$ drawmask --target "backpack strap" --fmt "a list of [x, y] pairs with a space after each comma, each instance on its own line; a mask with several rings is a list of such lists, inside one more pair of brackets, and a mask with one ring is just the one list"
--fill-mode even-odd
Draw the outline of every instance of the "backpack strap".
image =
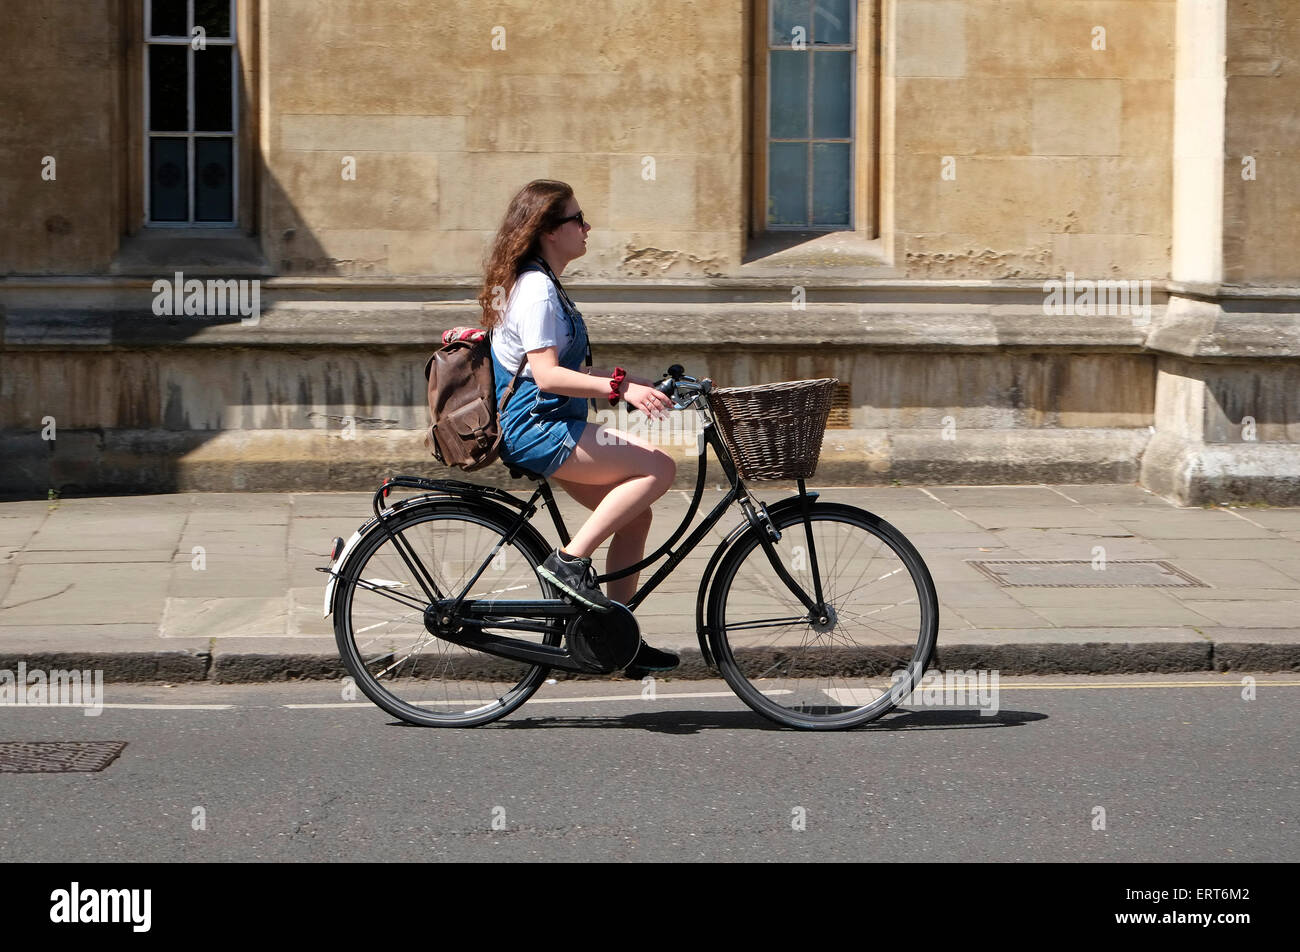
[[[502, 418], [507, 403], [515, 391], [520, 376], [527, 363], [527, 354], [525, 354], [509, 385], [503, 393], [498, 406], [498, 421]], [[491, 360], [491, 348], [492, 330], [487, 333], [487, 341], [489, 348], [489, 360]]]

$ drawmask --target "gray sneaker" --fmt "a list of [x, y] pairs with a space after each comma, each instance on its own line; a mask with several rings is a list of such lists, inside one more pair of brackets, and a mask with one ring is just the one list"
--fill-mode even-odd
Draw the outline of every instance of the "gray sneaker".
[[555, 585], [581, 605], [602, 612], [609, 612], [615, 604], [603, 594], [596, 581], [596, 574], [590, 557], [574, 558], [563, 556], [557, 548], [538, 568], [538, 574]]

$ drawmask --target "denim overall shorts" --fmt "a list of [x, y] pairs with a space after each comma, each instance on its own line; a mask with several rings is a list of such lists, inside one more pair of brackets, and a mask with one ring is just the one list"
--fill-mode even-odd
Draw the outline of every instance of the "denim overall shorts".
[[[506, 462], [548, 477], [560, 467], [574, 450], [587, 424], [587, 398], [564, 396], [541, 391], [532, 378], [522, 375], [500, 421], [502, 432], [501, 457]], [[581, 369], [588, 354], [588, 335], [581, 314], [561, 290], [560, 297], [564, 322], [573, 338], [559, 356], [559, 365], [572, 371]], [[499, 361], [495, 348], [491, 348], [498, 405], [518, 368], [507, 368]], [[534, 266], [523, 270], [545, 270]]]

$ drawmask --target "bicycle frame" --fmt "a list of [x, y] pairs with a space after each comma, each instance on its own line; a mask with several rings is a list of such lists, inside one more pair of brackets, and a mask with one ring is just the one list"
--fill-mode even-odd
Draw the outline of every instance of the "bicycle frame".
[[[530, 521], [540, 504], [546, 505], [563, 546], [571, 539], [548, 481], [542, 477], [527, 502], [503, 489], [456, 480], [401, 476], [386, 479], [373, 498], [374, 522], [382, 528], [426, 595], [429, 605], [421, 605], [408, 597], [359, 580], [357, 584], [418, 610], [437, 605], [437, 615], [480, 629], [491, 619], [493, 628], [541, 632], [551, 630], [552, 626], [518, 621], [521, 617], [570, 617], [582, 611], [563, 599], [501, 600], [466, 600], [467, 595], [504, 545], [510, 544]], [[670, 575], [737, 501], [758, 538], [776, 574], [814, 617], [824, 617], [825, 610], [810, 517], [810, 506], [819, 493], [808, 492], [803, 479], [797, 480], [799, 495], [774, 503], [773, 512], [798, 504], [803, 519], [815, 592], [811, 596], [790, 576], [772, 545], [781, 538], [765, 505], [751, 498], [710, 413], [705, 392], [701, 391], [679, 409], [696, 407], [703, 420], [694, 493], [686, 515], [669, 539], [651, 554], [617, 572], [596, 576], [599, 583], [632, 575], [667, 555], [668, 559], [638, 589], [626, 607], [632, 612]], [[386, 508], [388, 493], [397, 486], [425, 490], [426, 494], [402, 500], [402, 508], [439, 495], [494, 501], [518, 510], [515, 520], [459, 593], [443, 593], [407, 541], [388, 525], [395, 510]], [[707, 454], [711, 445], [730, 484], [726, 494], [675, 552], [672, 547], [685, 532], [698, 511], [707, 479]], [[746, 524], [742, 524], [718, 547], [701, 581], [697, 604], [697, 620], [701, 619], [708, 581], [720, 557]], [[705, 660], [712, 663], [702, 626], [699, 635]], [[480, 631], [476, 638], [500, 640]], [[332, 566], [328, 574], [338, 578]]]

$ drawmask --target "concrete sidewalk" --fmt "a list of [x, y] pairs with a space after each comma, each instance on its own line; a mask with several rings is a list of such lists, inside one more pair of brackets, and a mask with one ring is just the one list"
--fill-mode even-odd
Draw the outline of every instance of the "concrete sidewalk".
[[[1007, 674], [1223, 670], [1300, 670], [1300, 509], [1256, 508], [1183, 509], [1136, 486], [1121, 485], [819, 488], [823, 498], [864, 507], [901, 529], [921, 551], [936, 582], [942, 607], [937, 664], [944, 668], [994, 667]], [[233, 681], [341, 676], [330, 620], [322, 619], [323, 573], [332, 537], [350, 535], [370, 513], [371, 492], [278, 494], [186, 494], [0, 503], [0, 667], [103, 668], [106, 680]], [[706, 541], [642, 606], [637, 615], [650, 643], [685, 650], [680, 677], [704, 676], [694, 626], [695, 595], [701, 571], [714, 546]], [[1067, 560], [1090, 563], [1100, 552], [1108, 562], [1107, 581], [1133, 578], [1123, 560], [1162, 560], [1177, 573], [1151, 568], [1146, 584], [1132, 587], [1005, 586], [972, 564], [975, 560]], [[652, 545], [666, 538], [684, 516], [691, 493], [672, 489], [656, 506]], [[562, 513], [572, 532], [586, 512], [560, 491]], [[787, 489], [757, 482], [752, 487], [768, 502], [790, 494]], [[735, 508], [712, 531], [716, 541], [740, 521]], [[700, 507], [706, 514], [721, 494], [711, 485]], [[533, 522], [552, 540], [549, 516], [539, 511]], [[203, 549], [203, 570], [194, 567], [196, 545]]]

